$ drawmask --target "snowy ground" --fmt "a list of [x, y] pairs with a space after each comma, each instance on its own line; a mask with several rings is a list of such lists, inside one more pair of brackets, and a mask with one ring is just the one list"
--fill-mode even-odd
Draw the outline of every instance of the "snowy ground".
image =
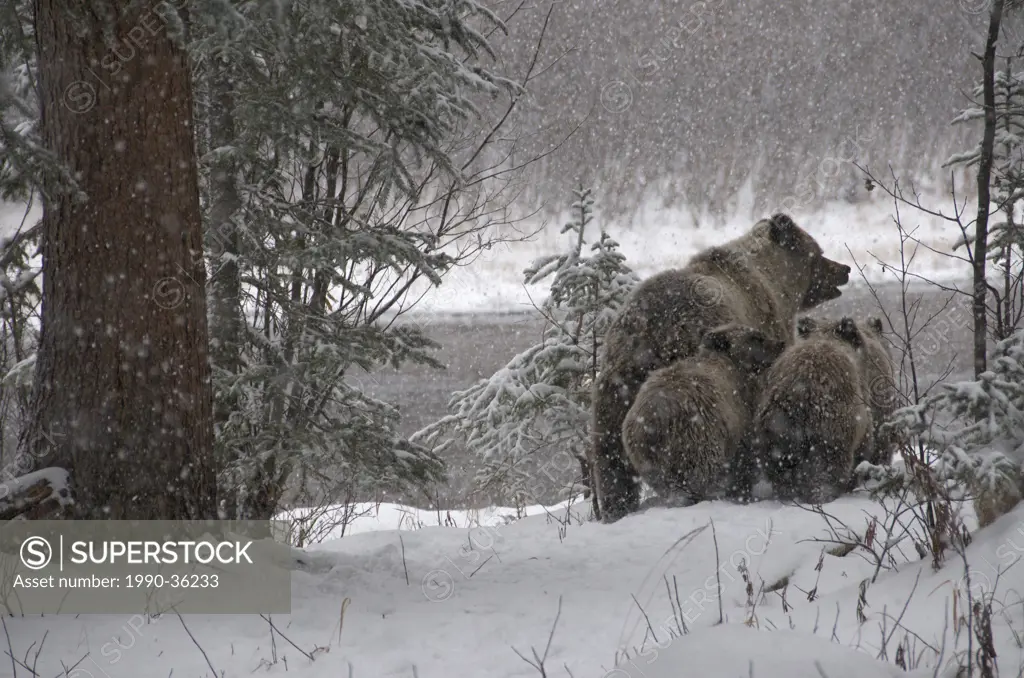
[[[272, 640], [268, 622], [258, 617], [193, 615], [145, 620], [139, 616], [15, 617], [5, 620], [16, 658], [31, 657], [46, 638], [35, 669], [38, 676], [64, 675], [62, 665], [78, 678], [212, 675], [284, 674], [322, 678], [345, 676], [448, 678], [454, 675], [497, 677], [540, 676], [516, 652], [532, 659], [532, 647], [542, 656], [554, 626], [545, 667], [548, 676], [665, 678], [751, 675], [767, 678], [905, 676], [892, 665], [899, 643], [909, 643], [908, 663], [926, 677], [968, 641], [965, 628], [956, 644], [954, 610], [962, 616], [966, 599], [963, 564], [953, 559], [937, 572], [917, 559], [908, 543], [895, 551], [898, 570], [886, 570], [864, 591], [859, 622], [860, 583], [873, 575], [876, 566], [858, 550], [842, 558], [822, 554], [823, 545], [807, 540], [826, 536], [821, 516], [773, 502], [747, 507], [717, 502], [676, 509], [651, 509], [609, 526], [586, 521], [580, 507], [533, 508], [530, 516], [506, 525], [500, 509], [478, 517], [451, 512], [456, 526], [395, 530], [404, 508], [391, 506], [357, 521], [353, 534], [309, 549], [292, 582], [292, 614], [272, 618], [281, 635]], [[1024, 548], [1023, 506], [977, 535], [968, 553], [973, 591], [996, 589], [995, 643], [1002, 675], [1016, 675], [1024, 657], [1017, 638], [1024, 629], [1024, 568], [1014, 566]], [[850, 495], [825, 508], [863, 532], [866, 518], [880, 511], [869, 499]], [[789, 576], [785, 610], [780, 594], [755, 595], [756, 609], [750, 610], [741, 571], [745, 562], [756, 590]], [[436, 513], [422, 511], [417, 520], [437, 523]], [[631, 652], [614, 671], [616, 654]], [[677, 636], [682, 619], [691, 635]], [[18, 664], [18, 676], [34, 675]], [[727, 626], [716, 627], [721, 613]]]

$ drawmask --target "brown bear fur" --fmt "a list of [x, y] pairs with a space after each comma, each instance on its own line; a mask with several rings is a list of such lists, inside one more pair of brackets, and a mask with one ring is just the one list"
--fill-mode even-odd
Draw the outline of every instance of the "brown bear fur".
[[872, 459], [872, 415], [861, 374], [865, 356], [865, 331], [851, 318], [845, 317], [837, 322], [799, 327], [801, 339], [789, 347], [766, 374], [752, 429], [752, 448], [757, 464], [770, 482], [777, 498], [820, 503], [830, 501], [850, 487], [856, 458]]
[[996, 482], [987, 481], [982, 483], [979, 479], [973, 479], [969, 484], [969, 490], [974, 497], [973, 502], [979, 528], [984, 528], [996, 521], [1000, 517], [1014, 509], [1020, 502], [1024, 493], [1024, 476], [1019, 466], [1015, 469], [1009, 469], [998, 477]]
[[899, 396], [889, 342], [885, 338], [881, 318], [869, 317], [866, 324], [864, 351], [864, 360], [862, 364], [862, 377], [872, 414], [874, 424], [872, 454], [866, 461], [876, 465], [889, 465], [897, 448], [898, 440], [893, 430], [883, 428], [883, 424], [891, 421], [893, 415], [899, 404]]
[[685, 496], [691, 503], [720, 496], [727, 469], [749, 427], [757, 395], [759, 375], [766, 371], [786, 347], [786, 342], [767, 338], [762, 331], [736, 325], [717, 328], [705, 334], [696, 355], [652, 372], [641, 388], [623, 423], [623, 443], [629, 461], [641, 477], [662, 498]]
[[[867, 458], [855, 458], [855, 467], [863, 460], [875, 465], [890, 464], [897, 447], [897, 440], [892, 430], [883, 430], [882, 425], [890, 421], [898, 403], [898, 395], [893, 364], [888, 342], [885, 338], [883, 324], [880, 318], [871, 316], [862, 324], [858, 324], [863, 342], [860, 359], [862, 390], [872, 414], [873, 432], [873, 443], [870, 447], [871, 456]], [[798, 336], [803, 337], [813, 332], [822, 322], [805, 317], [798, 319], [797, 328]]]
[[588, 451], [602, 519], [610, 523], [637, 509], [639, 502], [639, 484], [621, 444], [622, 423], [648, 373], [694, 355], [704, 332], [721, 325], [738, 324], [758, 329], [771, 339], [791, 341], [796, 313], [842, 295], [839, 287], [849, 282], [850, 267], [826, 258], [817, 242], [786, 215], [778, 214], [755, 224], [747, 234], [694, 256], [685, 267], [659, 273], [637, 286], [606, 333], [601, 372], [594, 385], [592, 412], [593, 441]]

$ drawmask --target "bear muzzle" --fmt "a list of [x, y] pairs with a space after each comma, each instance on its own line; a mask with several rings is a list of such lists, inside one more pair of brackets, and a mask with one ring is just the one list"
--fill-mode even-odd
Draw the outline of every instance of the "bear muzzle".
[[806, 292], [801, 305], [803, 309], [810, 309], [824, 302], [839, 298], [842, 293], [839, 288], [849, 283], [852, 270], [850, 266], [823, 257], [815, 263], [815, 267], [811, 282]]

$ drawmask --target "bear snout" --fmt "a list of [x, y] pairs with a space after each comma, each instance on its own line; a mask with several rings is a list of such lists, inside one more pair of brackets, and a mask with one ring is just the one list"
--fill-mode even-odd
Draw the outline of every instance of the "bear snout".
[[852, 271], [852, 267], [828, 259], [824, 259], [827, 269], [826, 279], [835, 286], [842, 286], [849, 282]]
[[811, 281], [802, 303], [802, 310], [807, 310], [824, 302], [839, 298], [842, 293], [839, 288], [849, 282], [852, 271], [850, 266], [822, 257], [815, 263]]

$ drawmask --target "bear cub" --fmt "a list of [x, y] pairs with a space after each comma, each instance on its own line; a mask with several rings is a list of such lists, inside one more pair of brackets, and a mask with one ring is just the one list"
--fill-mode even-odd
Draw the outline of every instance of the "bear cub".
[[874, 419], [864, 371], [873, 354], [866, 348], [881, 324], [872, 320], [863, 327], [849, 316], [836, 321], [823, 323], [802, 319], [798, 324], [798, 341], [787, 349], [767, 372], [754, 416], [750, 452], [755, 457], [746, 464], [750, 469], [758, 469], [771, 484], [775, 497], [819, 504], [830, 501], [852, 488], [855, 463], [860, 460], [875, 460]]
[[624, 421], [622, 435], [627, 457], [640, 476], [661, 498], [685, 503], [720, 497], [725, 491], [729, 465], [735, 462], [741, 441], [749, 428], [758, 391], [759, 378], [785, 350], [786, 342], [767, 337], [763, 331], [732, 323], [707, 332], [702, 339], [696, 355], [652, 372], [641, 388]]
[[[859, 325], [863, 342], [859, 353], [862, 388], [872, 415], [872, 445], [861, 450], [871, 452], [871, 456], [855, 458], [855, 467], [863, 460], [875, 465], [889, 465], [896, 450], [898, 441], [893, 433], [882, 430], [882, 425], [890, 420], [899, 402], [899, 394], [896, 383], [894, 366], [889, 343], [885, 340], [882, 320], [877, 317], [868, 317], [865, 323]], [[823, 322], [806, 317], [798, 318], [797, 330], [799, 338], [806, 338], [818, 330]]]

